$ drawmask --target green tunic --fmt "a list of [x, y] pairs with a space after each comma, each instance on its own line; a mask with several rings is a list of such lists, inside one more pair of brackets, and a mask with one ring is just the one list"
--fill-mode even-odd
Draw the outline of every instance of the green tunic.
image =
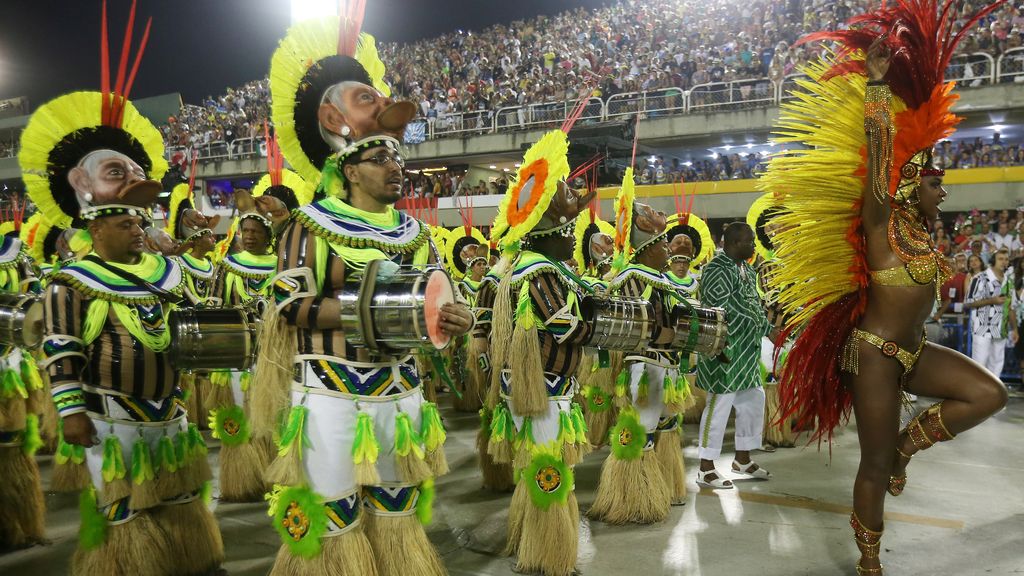
[[728, 341], [725, 353], [730, 362], [724, 363], [715, 358], [701, 357], [698, 362], [696, 385], [711, 393], [731, 393], [755, 387], [761, 384], [759, 365], [760, 360], [761, 338], [769, 332], [769, 326], [757, 289], [757, 274], [747, 262], [737, 262], [721, 252], [705, 266], [699, 284], [702, 305], [725, 308], [728, 325]]

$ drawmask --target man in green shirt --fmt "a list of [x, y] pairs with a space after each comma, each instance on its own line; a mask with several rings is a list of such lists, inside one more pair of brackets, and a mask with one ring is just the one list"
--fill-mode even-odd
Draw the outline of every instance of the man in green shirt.
[[704, 267], [699, 288], [702, 305], [725, 308], [729, 327], [725, 359], [701, 357], [698, 362], [697, 386], [708, 392], [708, 400], [700, 422], [699, 456], [701, 461], [697, 477], [698, 484], [714, 488], [734, 488], [732, 482], [722, 477], [715, 469], [714, 460], [720, 456], [730, 409], [736, 409], [735, 439], [736, 457], [732, 464], [732, 471], [760, 479], [768, 479], [771, 474], [751, 461], [749, 451], [760, 448], [762, 444], [765, 396], [759, 372], [761, 337], [772, 332], [764, 312], [757, 289], [757, 274], [747, 261], [754, 255], [754, 233], [745, 222], [733, 222], [726, 227], [724, 249]]

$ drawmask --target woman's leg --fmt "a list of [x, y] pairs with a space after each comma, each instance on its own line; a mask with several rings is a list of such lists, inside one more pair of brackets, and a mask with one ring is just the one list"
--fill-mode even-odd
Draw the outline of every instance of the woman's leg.
[[[895, 359], [883, 357], [879, 349], [861, 340], [859, 344], [859, 371], [857, 375], [843, 374], [844, 382], [851, 387], [861, 454], [859, 467], [854, 486], [853, 505], [855, 518], [869, 531], [880, 533], [883, 529], [884, 499], [892, 468], [892, 455], [895, 451], [899, 428], [899, 412], [900, 408], [899, 379], [904, 369]], [[866, 570], [879, 569], [878, 546], [867, 550], [863, 537], [857, 536], [861, 555], [859, 566]]]
[[[947, 439], [929, 435], [929, 439], [933, 441], [948, 439], [979, 424], [1001, 409], [1007, 402], [1007, 392], [999, 379], [981, 365], [957, 351], [931, 343], [926, 343], [906, 389], [915, 394], [943, 399], [938, 408], [942, 424], [951, 436]], [[921, 449], [913, 441], [908, 432], [911, 426], [917, 426], [912, 423], [899, 437], [898, 447], [905, 455], [912, 455]], [[903, 476], [908, 461], [897, 453], [893, 476]]]

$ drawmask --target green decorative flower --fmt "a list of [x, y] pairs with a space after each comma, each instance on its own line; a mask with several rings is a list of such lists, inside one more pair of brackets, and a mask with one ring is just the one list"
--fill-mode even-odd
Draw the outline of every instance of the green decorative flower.
[[326, 531], [328, 519], [327, 513], [319, 495], [305, 487], [278, 487], [270, 498], [273, 523], [283, 542], [293, 554], [307, 559], [317, 556], [321, 550], [320, 538]]
[[597, 413], [607, 411], [612, 407], [612, 395], [595, 386], [588, 386], [584, 393], [587, 399], [588, 412]]
[[250, 439], [250, 430], [248, 422], [242, 407], [236, 405], [221, 408], [210, 412], [210, 426], [213, 436], [221, 441], [223, 445], [233, 447], [245, 444]]
[[610, 430], [610, 444], [613, 455], [620, 460], [633, 460], [641, 457], [646, 441], [646, 430], [639, 420], [638, 416], [634, 410], [624, 410], [619, 416], [615, 426]]
[[530, 463], [523, 471], [529, 493], [532, 501], [540, 510], [546, 510], [553, 504], [565, 504], [574, 486], [573, 470], [557, 457], [547, 452], [537, 452]]

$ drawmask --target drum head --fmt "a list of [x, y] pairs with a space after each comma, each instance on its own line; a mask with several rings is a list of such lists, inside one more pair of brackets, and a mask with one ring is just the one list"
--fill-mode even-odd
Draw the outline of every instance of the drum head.
[[441, 349], [448, 345], [451, 338], [441, 330], [441, 309], [444, 305], [455, 301], [453, 287], [448, 277], [444, 272], [436, 270], [429, 274], [426, 283], [424, 310], [424, 317], [428, 331], [428, 335], [432, 343], [437, 349]]
[[43, 335], [44, 307], [42, 300], [34, 300], [28, 306], [25, 312], [25, 319], [22, 334], [22, 342], [25, 348], [35, 348], [41, 343]]

